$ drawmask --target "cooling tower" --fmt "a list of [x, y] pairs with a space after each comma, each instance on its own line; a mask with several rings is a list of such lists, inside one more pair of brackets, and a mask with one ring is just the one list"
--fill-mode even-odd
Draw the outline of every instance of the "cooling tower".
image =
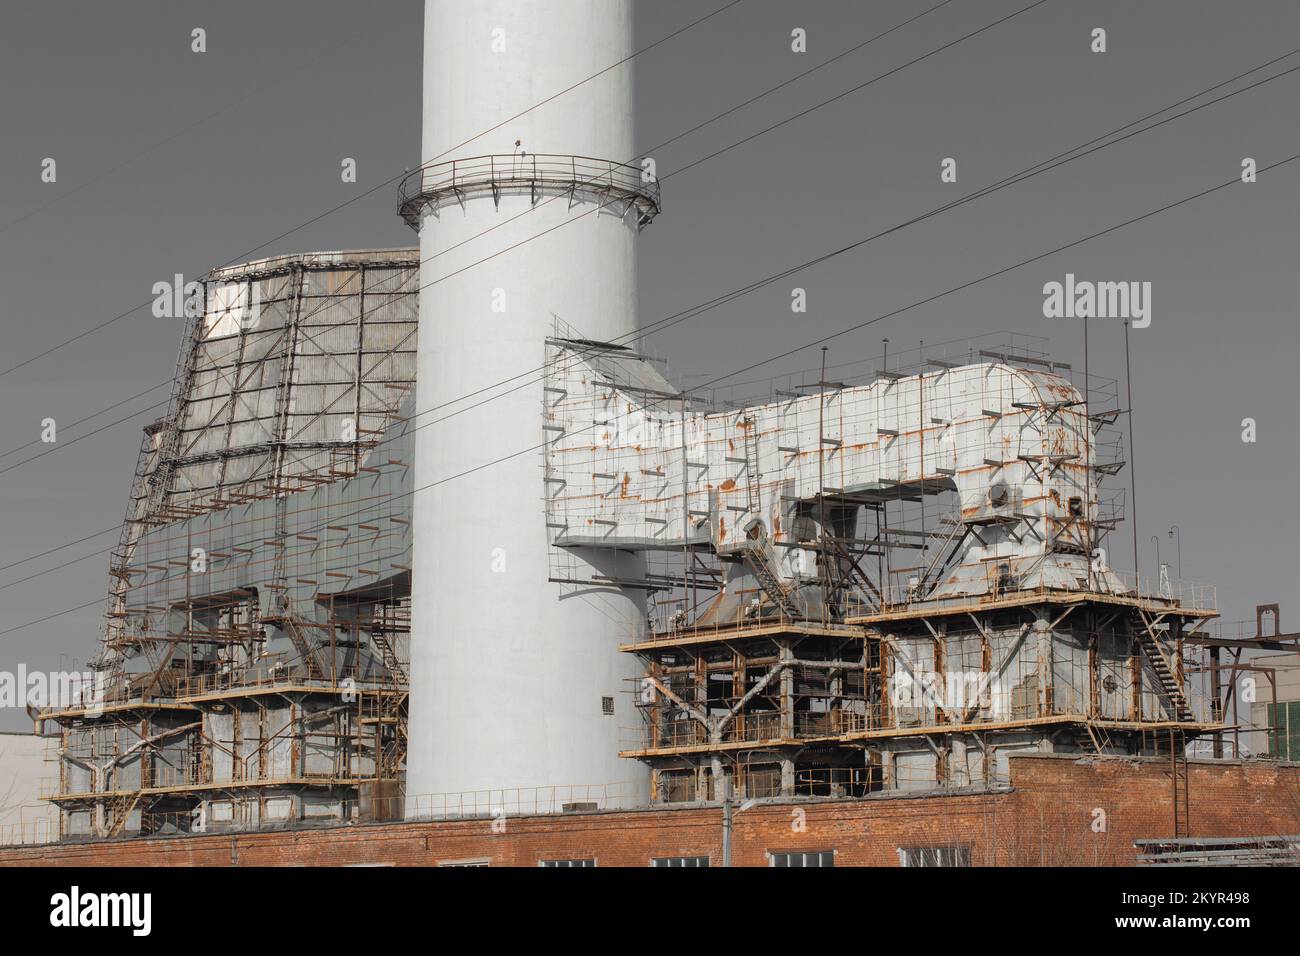
[[[423, 84], [423, 165], [403, 184], [402, 213], [419, 232], [421, 256], [414, 531], [408, 815], [419, 815], [425, 796], [471, 791], [642, 780], [631, 794], [645, 800], [644, 769], [618, 757], [620, 728], [637, 722], [633, 698], [637, 661], [617, 649], [645, 620], [641, 592], [596, 588], [562, 591], [555, 582], [543, 500], [543, 364], [550, 335], [614, 343], [637, 329], [635, 244], [638, 232], [658, 211], [657, 187], [633, 160], [631, 63], [631, 0], [493, 0], [432, 0], [426, 6]], [[628, 553], [569, 550], [562, 560], [579, 565], [583, 576], [636, 577], [641, 559]]]

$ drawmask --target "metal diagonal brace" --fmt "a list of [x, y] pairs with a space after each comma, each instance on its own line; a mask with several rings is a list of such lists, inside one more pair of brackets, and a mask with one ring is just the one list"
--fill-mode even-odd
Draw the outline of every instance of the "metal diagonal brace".
[[657, 678], [651, 675], [645, 677], [662, 693], [692, 717], [707, 728], [710, 726], [707, 714], [696, 706], [689, 704], [683, 700]]
[[716, 727], [711, 728], [711, 732], [714, 736], [719, 737], [728, 724], [734, 719], [748, 702], [783, 672], [791, 664], [787, 662], [779, 662], [757, 683], [717, 722]]

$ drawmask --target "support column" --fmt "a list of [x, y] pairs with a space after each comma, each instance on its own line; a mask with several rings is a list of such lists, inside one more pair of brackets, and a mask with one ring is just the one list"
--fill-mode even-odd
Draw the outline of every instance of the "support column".
[[788, 641], [783, 641], [780, 645], [779, 659], [782, 670], [780, 678], [781, 738], [786, 739], [792, 739], [795, 735], [794, 693], [794, 676], [792, 664], [793, 654]]
[[790, 797], [794, 795], [795, 791], [796, 778], [795, 771], [795, 762], [793, 758], [787, 756], [783, 756], [780, 761], [781, 775], [781, 793], [783, 797]]
[[1050, 715], [1050, 695], [1052, 650], [1051, 646], [1052, 634], [1047, 610], [1040, 608], [1035, 610], [1036, 619], [1033, 627], [1035, 634], [1037, 661], [1036, 674], [1038, 686], [1036, 715], [1040, 717]]

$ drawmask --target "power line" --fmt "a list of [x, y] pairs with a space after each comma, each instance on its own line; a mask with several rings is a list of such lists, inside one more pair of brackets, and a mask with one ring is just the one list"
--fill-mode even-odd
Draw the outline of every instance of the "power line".
[[[930, 7], [918, 14], [905, 20], [886, 30], [876, 34], [833, 56], [819, 64], [802, 72], [791, 78], [767, 89], [715, 115], [709, 119], [692, 127], [645, 151], [645, 153], [649, 153], [678, 141], [686, 136], [698, 131], [703, 128], [744, 108], [773, 93], [778, 91], [807, 76], [835, 62], [852, 53], [862, 49], [871, 44], [885, 37], [935, 11], [949, 4], [953, 0], [941, 0], [943, 1]], [[71, 546], [114, 531], [120, 530], [120, 526], [115, 526], [82, 538], [80, 538], [66, 543], [19, 560], [0, 567], [0, 570], [5, 570], [31, 561]], [[172, 384], [177, 381], [176, 375], [171, 378], [161, 382], [147, 390], [132, 397], [105, 408], [91, 415], [72, 423], [68, 427], [73, 427], [76, 425], [95, 417], [103, 412], [119, 406], [133, 399], [165, 385]], [[63, 568], [87, 559], [111, 552], [112, 546], [89, 554], [49, 569], [42, 574]], [[5, 457], [33, 444], [37, 442], [32, 441], [3, 453], [0, 457]], [[493, 226], [479, 234], [464, 241], [466, 242], [471, 241], [480, 237], [498, 226]], [[527, 213], [527, 211], [514, 216], [499, 225], [503, 225]], [[679, 33], [708, 18], [705, 17], [698, 20], [684, 28]], [[381, 188], [382, 186], [396, 181], [397, 177], [375, 188]], [[708, 16], [712, 16], [728, 8], [723, 7]], [[139, 412], [134, 417], [157, 406], [152, 406]], [[444, 251], [448, 252], [464, 243], [460, 243]], [[673, 34], [658, 42], [663, 42], [678, 34]], [[237, 349], [229, 351], [226, 355], [233, 354]], [[472, 397], [475, 393], [471, 393], [463, 398]], [[429, 409], [428, 411], [436, 410], [440, 406], [436, 406], [435, 409]], [[648, 47], [638, 52], [643, 52], [651, 47]], [[507, 380], [501, 384], [507, 384], [511, 380]], [[0, 589], [10, 586], [4, 584]], [[29, 579], [25, 578], [19, 580], [24, 581]], [[437, 256], [430, 257], [430, 261]], [[416, 417], [423, 413], [416, 413]], [[115, 424], [129, 419], [124, 419]], [[548, 203], [553, 200], [547, 200]], [[116, 318], [110, 321], [116, 321]]]
[[[1035, 0], [1037, 1], [998, 20], [986, 25], [966, 34], [961, 37], [910, 61], [888, 72], [877, 76], [847, 91], [843, 92], [832, 98], [821, 102], [808, 109], [789, 117], [788, 117], [777, 123], [736, 143], [715, 152], [682, 168], [671, 173], [662, 179], [668, 179], [672, 176], [698, 165], [708, 159], [713, 158], [730, 149], [750, 141], [755, 138], [782, 126], [788, 123], [796, 120], [818, 108], [852, 93], [859, 91], [876, 82], [902, 70], [933, 55], [934, 54], [982, 33], [1028, 10], [1047, 2], [1047, 0]], [[687, 135], [724, 117], [750, 104], [775, 91], [780, 89], [817, 70], [822, 68], [839, 59], [866, 46], [871, 43], [888, 35], [935, 11], [948, 4], [952, 0], [943, 0], [943, 2], [935, 5], [881, 33], [877, 34], [870, 38], [861, 42], [853, 47], [834, 56], [820, 64], [807, 70], [784, 82], [768, 89], [762, 93], [756, 95], [738, 105], [720, 113], [709, 120], [695, 126], [688, 130], [681, 133], [669, 140], [659, 146], [653, 147], [653, 149], [657, 149], [668, 143], [676, 141]], [[573, 221], [584, 217], [593, 211], [597, 211], [603, 206], [580, 215], [571, 220], [567, 220], [543, 232], [530, 237], [522, 241], [497, 252], [492, 255], [477, 261], [466, 266], [461, 269], [442, 277], [435, 281], [424, 286], [421, 286], [419, 291], [445, 279], [451, 278], [458, 274], [497, 256], [512, 250], [522, 244], [534, 240], [532, 239], [540, 238], [554, 229], [567, 224]], [[612, 65], [601, 72], [602, 73], [614, 68], [634, 56], [638, 55], [675, 36], [708, 18], [719, 13], [738, 2], [742, 0], [733, 0], [733, 3], [723, 7], [704, 17], [682, 28], [676, 33], [663, 38], [655, 43], [645, 47], [628, 57], [618, 63]], [[466, 242], [472, 241], [500, 226], [505, 224], [522, 215], [526, 215], [531, 209], [510, 218], [502, 223], [499, 223], [477, 235], [469, 238], [458, 244], [446, 250], [442, 252], [449, 252]], [[602, 74], [598, 73], [580, 83], [570, 87], [568, 89], [554, 95], [547, 100], [544, 100], [529, 109], [534, 109], [543, 104], [569, 91], [576, 88], [591, 79]], [[20, 466], [28, 461], [35, 460], [53, 452], [56, 448], [33, 457], [8, 468], [0, 469], [1, 474]], [[114, 322], [130, 312], [123, 313], [94, 328], [83, 334], [87, 334]], [[22, 365], [42, 356], [35, 356], [25, 362], [4, 371], [0, 372], [0, 376], [14, 370]], [[140, 414], [150, 409], [145, 409], [135, 415], [120, 420], [114, 424], [118, 424], [128, 420], [133, 417], [137, 417]], [[393, 182], [400, 176], [381, 184], [368, 192], [372, 192], [376, 189], [380, 188]], [[497, 128], [510, 120], [503, 121], [495, 127], [490, 128], [487, 132]], [[424, 264], [424, 261], [430, 261], [443, 253], [439, 253], [427, 260], [423, 260], [421, 264]], [[334, 209], [342, 208], [346, 203], [339, 205]], [[350, 202], [362, 197], [358, 196], [348, 202]], [[132, 312], [137, 310], [143, 306], [137, 306]], [[515, 118], [529, 111], [524, 111], [524, 113], [517, 114]], [[456, 146], [451, 148], [456, 150], [460, 146]], [[62, 347], [62, 345], [54, 347], [57, 349]], [[470, 397], [475, 393], [471, 393], [471, 396], [463, 396], [464, 397]], [[472, 139], [465, 142], [467, 143], [472, 141]], [[74, 341], [76, 337], [68, 342]], [[457, 399], [453, 401], [459, 401], [462, 399]], [[257, 249], [263, 248], [260, 245]], [[361, 195], [366, 195], [369, 193], [364, 193]], [[96, 431], [101, 431], [104, 429], [99, 429]], [[71, 444], [74, 442], [68, 442], [67, 444]], [[160, 385], [154, 387], [161, 387], [161, 382]], [[149, 406], [152, 408], [158, 406]], [[66, 342], [62, 344], [70, 344]], [[488, 386], [490, 388], [496, 386]], [[445, 155], [445, 152], [440, 155]], [[88, 436], [80, 436], [83, 437], [90, 437]], [[12, 452], [7, 452], [6, 455]], [[464, 143], [459, 145], [466, 145]], [[33, 444], [29, 442], [28, 445]], [[271, 240], [272, 242], [277, 240]], [[257, 251], [256, 249], [251, 251]]]
[[943, 0], [937, 4], [881, 33], [877, 34], [782, 82], [746, 100], [715, 115], [709, 119], [678, 134], [645, 151], [641, 155], [647, 155], [655, 150], [661, 149], [723, 118], [732, 114], [773, 93], [778, 91], [835, 62], [864, 48], [874, 42], [897, 31], [953, 2], [953, 0]]
[[[638, 153], [638, 156], [646, 156], [711, 124], [825, 67], [847, 55], [891, 34], [952, 2], [952, 0], [943, 1], [884, 31], [875, 35], [797, 75], [721, 112], [706, 120], [664, 141]], [[421, 266], [469, 243], [475, 241], [508, 224], [533, 213], [535, 209], [548, 205], [562, 197], [552, 196], [512, 216], [506, 218], [483, 230], [434, 254], [427, 259], [421, 260]], [[798, 114], [779, 122], [763, 132], [768, 132], [798, 118]], [[599, 183], [600, 179], [592, 179], [578, 185], [587, 186]], [[661, 182], [668, 179], [677, 172], [684, 171], [679, 169], [657, 180]], [[595, 212], [605, 208], [618, 200], [612, 200], [596, 208]], [[637, 157], [628, 157], [624, 164], [633, 162]], [[968, 34], [956, 43], [975, 34]], [[908, 63], [898, 69], [902, 69], [912, 64]], [[861, 85], [859, 89], [876, 80]], [[583, 217], [588, 213], [584, 213], [574, 219]], [[919, 62], [915, 59], [912, 63]]]
[[162, 407], [166, 407], [171, 399], [167, 399], [134, 412], [127, 416], [105, 424], [66, 441], [54, 442], [52, 448], [6, 466], [0, 469], [1, 475], [25, 465], [98, 434], [117, 425], [138, 417], [146, 412]]
[[1007, 15], [928, 52], [867, 81], [820, 102], [772, 126], [757, 132], [739, 141], [674, 171], [682, 172], [769, 132], [788, 122], [798, 119], [893, 75], [911, 66], [998, 26], [1049, 1], [1050, 0], [1034, 0], [1036, 1]]
[[[1115, 130], [1089, 141], [1063, 153], [1059, 154], [1051, 159], [1043, 161], [1002, 180], [985, 187], [963, 198], [944, 205], [920, 217], [915, 218], [869, 238], [867, 241], [869, 241], [887, 234], [892, 231], [914, 224], [932, 216], [982, 196], [1001, 188], [1014, 182], [1020, 181], [1024, 178], [1029, 178], [1026, 174], [1035, 175], [1039, 172], [1044, 172], [1071, 160], [1095, 151], [1095, 149], [1089, 150], [1076, 156], [1070, 157], [1070, 159], [1062, 159], [1070, 154], [1093, 144], [1106, 137], [1130, 128], [1133, 126], [1161, 113], [1167, 111], [1205, 94], [1267, 67], [1300, 51], [1300, 50], [1295, 50], [1277, 57], [1247, 71], [1183, 99], [1169, 106], [1143, 117]], [[867, 86], [912, 64], [927, 58], [937, 52], [987, 30], [1013, 17], [1046, 1], [1047, 0], [1038, 0], [1038, 2], [1013, 13], [999, 20], [980, 28], [936, 49], [929, 52], [887, 73], [878, 76], [866, 82], [834, 96], [805, 110], [795, 114], [751, 136], [730, 145], [688, 165], [673, 171], [663, 178], [665, 180], [670, 178], [674, 175], [687, 170], [699, 164], [728, 150], [751, 140], [763, 134], [795, 120], [831, 102], [833, 102], [852, 92], [865, 88]], [[699, 129], [706, 125], [743, 107], [807, 75], [850, 53], [862, 48], [868, 44], [901, 28], [937, 9], [947, 4], [951, 0], [944, 0], [944, 2], [936, 5], [897, 25], [858, 44], [853, 47], [834, 56], [820, 64], [807, 70], [800, 74], [749, 99], [738, 105], [727, 110], [681, 134], [677, 135], [660, 146], [654, 147], [656, 149], [669, 142], [675, 141], [690, 133]], [[1279, 78], [1295, 71], [1300, 68], [1294, 68], [1267, 78], [1244, 88], [1235, 91], [1217, 99], [1200, 105], [1175, 116], [1167, 118], [1161, 122], [1129, 134], [1130, 136], [1140, 132], [1144, 132], [1157, 126], [1181, 117], [1200, 109], [1254, 88], [1265, 83]], [[450, 278], [464, 271], [505, 252], [509, 251], [525, 243], [541, 237], [554, 229], [564, 225], [573, 220], [566, 220], [566, 221], [539, 234], [537, 234], [496, 253], [486, 258], [470, 264], [459, 270], [426, 285], [420, 287], [419, 291], [429, 287], [447, 278]], [[637, 330], [635, 338], [641, 338], [655, 331], [659, 331], [679, 321], [689, 318], [698, 313], [694, 313], [677, 316], [671, 316], [664, 320], [651, 326]], [[815, 264], [819, 260], [813, 260], [808, 263], [763, 281], [761, 284], [757, 284], [746, 288], [745, 291], [730, 294], [730, 295], [747, 294], [748, 291], [753, 291], [771, 282], [787, 277], [797, 271]], [[414, 417], [418, 417], [428, 412], [447, 405], [456, 403], [481, 392], [494, 388], [507, 383], [514, 379], [510, 379], [502, 382], [487, 386], [477, 391], [453, 400], [441, 406], [436, 406], [423, 412], [417, 412]], [[125, 422], [143, 413], [159, 406], [160, 405], [153, 405], [134, 414], [103, 427], [70, 442], [64, 443], [64, 445], [70, 445], [83, 438], [104, 430], [108, 427]], [[30, 458], [0, 470], [0, 475], [30, 461], [43, 457], [47, 454], [53, 453], [57, 448], [56, 448]], [[108, 407], [92, 415], [71, 424], [74, 426], [122, 404], [132, 399], [128, 399]], [[35, 439], [22, 446], [0, 454], [0, 457], [5, 457], [17, 451], [36, 443]], [[468, 242], [479, 237], [506, 223], [499, 223], [482, 232], [477, 235], [463, 241]], [[150, 391], [176, 380], [174, 378], [158, 384], [145, 392]], [[1105, 147], [1128, 138], [1128, 136], [1124, 136], [1105, 144]], [[535, 372], [543, 370], [544, 366], [542, 368], [531, 370], [521, 374], [515, 378]], [[527, 214], [528, 210], [505, 221], [506, 222], [512, 221], [520, 216]], [[425, 261], [430, 261], [443, 253], [439, 253]], [[573, 218], [577, 219], [589, 214], [589, 212]], [[448, 252], [457, 247], [454, 246], [443, 252]], [[662, 39], [657, 42], [663, 42], [672, 36]], [[479, 406], [477, 404], [469, 408], [478, 407]], [[682, 29], [689, 29], [690, 25]], [[1030, 170], [1037, 170], [1031, 173]], [[547, 200], [548, 203], [553, 200]], [[460, 243], [456, 245], [461, 245], [464, 243]], [[1104, 148], [1104, 146], [1096, 148]], [[606, 69], [612, 69], [612, 67]], [[139, 397], [139, 395], [133, 397]]]
[[[746, 0], [730, 0], [722, 6], [624, 57], [618, 61], [480, 132], [432, 158], [421, 165], [426, 165], [557, 99], [633, 59], [686, 32], [696, 26], [736, 6]], [[218, 269], [246, 260], [255, 253], [400, 180], [407, 174], [404, 172], [378, 184], [312, 217], [275, 237], [255, 246], [214, 268]], [[149, 299], [34, 355], [0, 371], [0, 377], [22, 368], [85, 337], [103, 329], [149, 305], [154, 299]]]
[[[1105, 143], [1100, 141], [1127, 130], [1145, 121], [1193, 100], [1300, 52], [1298, 48], [1176, 102], [1047, 159], [1039, 162], [959, 199], [942, 205], [924, 214], [846, 246], [740, 288], [678, 313], [666, 317], [636, 331], [628, 336], [621, 336], [616, 342], [625, 340], [632, 341], [694, 317], [804, 269], [828, 260], [883, 236], [1029, 178], [1137, 135], [1297, 71], [1300, 67], [1292, 68], [1216, 98]], [[452, 405], [485, 391], [505, 385], [524, 376], [546, 371], [548, 366], [544, 365], [467, 394], [458, 398], [415, 414], [411, 420], [432, 411]], [[418, 426], [414, 430], [435, 424], [514, 392], [536, 382], [528, 381], [507, 391]], [[709, 381], [697, 387], [702, 389], [743, 372], [802, 350], [802, 346], [782, 355]], [[107, 548], [51, 569], [56, 570], [111, 550]], [[11, 563], [6, 569], [52, 552], [47, 551], [20, 562]], [[385, 444], [388, 438], [377, 443], [375, 447]], [[61, 550], [65, 545], [50, 550]]]
[[[741, 297], [759, 289], [895, 232], [1100, 150], [1297, 71], [1300, 67], [1287, 70], [1099, 145], [1094, 145], [1137, 124], [1271, 64], [1275, 60], [1215, 85], [1176, 103], [1026, 168], [1017, 173], [929, 211], [850, 244], [744, 286], [640, 328], [629, 334], [616, 337], [611, 344], [623, 344], [641, 339]], [[545, 371], [547, 366], [543, 365], [486, 386], [415, 414], [414, 418], [453, 405], [521, 378]], [[603, 205], [572, 218], [424, 286], [421, 290], [599, 210]], [[536, 382], [531, 379], [514, 388], [452, 413], [457, 415]], [[719, 380], [713, 380], [696, 387], [705, 389]], [[676, 170], [662, 178], [666, 180], [684, 170]], [[445, 420], [449, 415], [426, 424]], [[1299, 48], [1286, 56], [1300, 53]]]
[[[82, 537], [4, 565], [0, 565], [0, 571], [21, 565], [72, 546], [109, 533], [120, 532], [122, 524], [118, 523], [108, 528]], [[104, 553], [112, 549], [106, 549], [68, 563], [70, 564]]]
[[[166, 400], [146, 407], [68, 442], [56, 443], [54, 448], [1, 469], [0, 474], [17, 468], [29, 462], [43, 457], [84, 438], [138, 417], [151, 410], [170, 405], [171, 397]], [[115, 403], [62, 427], [71, 428], [97, 417], [102, 414], [162, 387], [180, 384], [179, 372], [170, 378], [162, 381], [135, 395]], [[243, 351], [243, 342], [228, 350], [211, 358], [212, 368], [219, 368], [222, 361]], [[333, 299], [322, 297], [322, 302], [298, 318], [299, 323], [304, 322], [328, 307]], [[317, 332], [352, 325], [352, 319], [344, 319], [337, 322], [311, 326]], [[0, 458], [6, 457], [32, 445], [41, 443], [41, 439], [34, 439], [0, 454]], [[411, 292], [394, 294], [393, 299], [402, 298], [416, 294], [416, 290]]]
[[[904, 307], [855, 325], [770, 357], [713, 380], [709, 384], [745, 372], [804, 350], [821, 344], [942, 298], [1048, 257], [1196, 200], [1241, 182], [1238, 176], [1229, 180], [1107, 228], [1056, 247], [1048, 251], [1020, 261], [1012, 265], [969, 281]], [[1300, 154], [1295, 154], [1283, 160], [1257, 170], [1257, 174], [1279, 168], [1300, 158]]]
[[[1013, 175], [980, 190], [966, 197], [944, 205], [928, 213], [923, 216], [894, 227], [896, 229], [936, 214], [976, 198], [980, 197], [1003, 187], [1014, 181], [1018, 181], [1017, 177], [1025, 177], [1026, 174], [1033, 170], [1040, 172], [1046, 171], [1049, 169], [1085, 155], [1096, 150], [1120, 141], [1118, 139], [1090, 150], [1086, 153], [1080, 153], [1060, 162], [1054, 162], [1062, 157], [1069, 156], [1070, 153], [1075, 153], [1084, 147], [1094, 144], [1117, 132], [1129, 129], [1133, 126], [1161, 113], [1169, 110], [1199, 97], [1205, 94], [1243, 77], [1255, 72], [1292, 55], [1300, 50], [1296, 50], [1278, 57], [1227, 80], [1223, 81], [1182, 100], [1168, 107], [1163, 108], [1122, 126], [1115, 130], [1087, 142], [1057, 155], [1048, 160], [1043, 161], [1027, 168], [1019, 173]], [[678, 313], [665, 319], [653, 324], [647, 328], [639, 330], [635, 333], [635, 338], [643, 337], [651, 332], [665, 328], [670, 324], [674, 324], [678, 321], [683, 321], [687, 318], [690, 318], [709, 310], [715, 307], [763, 286], [770, 282], [789, 275], [796, 271], [839, 254], [855, 246], [851, 246], [836, 251], [815, 260], [811, 260], [807, 263], [797, 266], [792, 270], [787, 270], [765, 280], [761, 280], [757, 283], [753, 283], [739, 290], [733, 290], [733, 292], [717, 298], [700, 306], [695, 307], [682, 313]], [[1221, 101], [1229, 97], [1253, 88], [1292, 72], [1295, 70], [1288, 70], [1283, 73], [1272, 76], [1242, 89], [1236, 90], [1231, 93], [1217, 99], [1200, 105], [1175, 116], [1167, 118], [1157, 123], [1136, 132], [1143, 132], [1154, 127], [1181, 117], [1197, 110]], [[452, 404], [491, 388], [506, 384], [513, 380], [527, 374], [533, 373], [530, 371], [503, 381], [494, 385], [485, 387], [453, 401], [445, 404]], [[63, 545], [49, 551], [34, 556], [30, 559], [24, 559], [24, 561], [33, 559], [56, 550], [60, 550], [67, 545]], [[883, 233], [880, 233], [863, 241], [869, 241], [894, 230], [887, 230]], [[723, 378], [728, 378], [741, 373], [743, 370], [731, 373]], [[74, 563], [95, 555], [88, 555], [69, 563]], [[439, 421], [445, 420], [446, 415], [443, 419], [439, 419], [426, 424], [435, 424]], [[4, 567], [11, 567], [24, 562], [16, 562]], [[481, 402], [469, 407], [472, 408], [477, 407], [483, 403]], [[412, 417], [418, 417], [425, 413], [421, 412]], [[531, 371], [541, 371], [545, 369], [545, 365], [542, 368]], [[711, 382], [699, 387], [708, 387]], [[428, 409], [431, 411], [443, 406], [435, 406], [435, 409]], [[461, 409], [461, 411], [466, 411], [470, 409]], [[1132, 133], [1128, 135], [1136, 135], [1136, 133]], [[518, 389], [511, 389], [512, 392]], [[425, 426], [421, 425], [417, 429]], [[1129, 138], [1125, 135], [1124, 139]], [[857, 245], [863, 244], [859, 242]], [[104, 549], [106, 551], [112, 549]], [[383, 445], [383, 442], [378, 443]]]
[[[848, 54], [860, 49], [912, 23], [950, 3], [953, 0], [942, 0], [944, 1], [900, 23], [857, 44], [848, 50], [842, 52], [790, 79], [748, 99], [740, 104], [718, 114], [706, 121], [695, 126], [688, 130], [673, 137], [673, 138], [658, 146], [652, 147], [652, 150], [660, 148], [668, 143], [679, 140], [690, 133], [698, 130], [772, 93], [824, 67]], [[449, 279], [480, 264], [512, 250], [522, 245], [537, 239], [541, 238], [550, 232], [572, 222], [585, 217], [593, 212], [597, 212], [611, 204], [616, 200], [612, 200], [556, 225], [545, 231], [526, 238], [508, 247], [482, 259], [478, 260], [463, 267], [463, 268], [451, 273], [420, 287], [414, 291], [418, 292], [431, 287], [439, 282]], [[530, 208], [504, 220], [475, 235], [468, 238], [426, 259], [421, 261], [420, 265], [423, 265], [442, 255], [453, 251], [463, 245], [473, 241], [503, 226], [532, 212], [535, 207]], [[848, 93], [842, 93], [831, 99], [818, 104], [810, 109], [786, 118], [763, 131], [731, 145], [740, 145], [757, 137], [798, 119], [820, 106], [846, 95]], [[971, 32], [939, 49], [943, 49], [970, 38], [983, 32], [990, 28], [1015, 16], [1022, 12], [1047, 1], [1048, 0], [1037, 0], [1037, 2], [1000, 20]], [[851, 90], [846, 92], [853, 92], [858, 91], [887, 76], [897, 72], [932, 55], [939, 50], [933, 50], [928, 53], [909, 62], [893, 70], [886, 74], [882, 74], [866, 82], [855, 87]], [[52, 449], [48, 451], [33, 457], [8, 468], [0, 469], [0, 475], [29, 461], [42, 457], [47, 454], [53, 453], [56, 449]], [[700, 164], [704, 160], [699, 160], [682, 169], [677, 170], [662, 178], [662, 180], [667, 180], [678, 173], [694, 167]], [[144, 409], [134, 415], [120, 420], [114, 424], [118, 424], [130, 420], [130, 418], [136, 417], [149, 409]], [[471, 397], [478, 392], [474, 392], [445, 404], [453, 404], [460, 401], [464, 398]], [[718, 155], [733, 147], [727, 147], [710, 155], [707, 159]], [[445, 406], [436, 406], [432, 409], [429, 409], [424, 412], [417, 413], [416, 417], [427, 412]], [[175, 381], [175, 377], [160, 384], [154, 388], [160, 387], [165, 384]], [[555, 196], [545, 201], [539, 205], [545, 205], [553, 201]], [[0, 455], [0, 457], [10, 454], [18, 449], [15, 449]], [[109, 320], [110, 323], [121, 317], [119, 316]], [[28, 446], [35, 443], [29, 441]], [[531, 372], [521, 373], [524, 374], [531, 374]], [[489, 389], [497, 386], [488, 386]], [[0, 376], [6, 373], [0, 372]], [[150, 406], [151, 409], [158, 406]], [[606, 69], [612, 69], [612, 67]]]
[[[128, 403], [173, 382], [174, 378], [165, 380], [129, 397], [107, 406], [59, 428], [72, 428], [91, 420], [105, 413]], [[0, 454], [0, 458], [7, 457], [33, 445], [42, 443], [40, 439], [34, 439], [21, 445], [16, 446]]]
[[[906, 63], [819, 103], [789, 116], [757, 133], [750, 135], [687, 165], [658, 178], [661, 183], [731, 149], [749, 142], [758, 137], [797, 120], [819, 108], [853, 93], [861, 90], [880, 80], [892, 75], [941, 51], [980, 34], [988, 30], [1044, 3], [1049, 0], [1035, 0], [1035, 2], [1000, 19], [970, 32]], [[418, 291], [422, 291], [526, 244], [602, 210], [620, 200], [614, 198], [534, 234], [419, 287]], [[449, 405], [453, 405], [483, 392], [499, 387], [524, 376], [545, 370], [546, 365], [527, 370], [509, 378], [477, 389], [450, 401], [416, 413], [416, 417]], [[668, 322], [681, 316], [688, 317], [685, 313], [678, 313], [650, 326], [637, 330], [629, 336], [616, 337], [615, 342], [634, 341], [663, 327], [667, 327], [663, 323], [676, 324]], [[529, 213], [532, 208], [526, 210], [471, 237], [443, 252], [448, 252], [460, 245], [478, 238], [511, 221]], [[422, 265], [443, 253], [438, 253], [426, 260], [421, 260]], [[892, 32], [892, 29], [872, 38], [873, 40]], [[773, 277], [772, 281], [781, 278], [783, 274]], [[919, 19], [925, 13], [911, 19]], [[913, 21], [909, 20], [899, 26]]]
[[[808, 348], [815, 347], [836, 338], [1000, 276], [1086, 242], [1099, 238], [1240, 183], [1239, 177], [1233, 178], [1103, 229], [956, 286], [898, 309], [823, 337], [723, 376], [729, 377]], [[405, 497], [468, 476], [522, 456], [544, 449], [551, 441], [546, 440], [415, 488], [399, 497]], [[36, 620], [0, 630], [0, 636], [103, 602], [100, 596], [93, 601], [44, 616]], [[1257, 169], [1257, 175], [1278, 169], [1300, 159], [1299, 153]], [[598, 427], [594, 424], [570, 434], [576, 435]], [[341, 516], [335, 516], [326, 520], [337, 522]]]

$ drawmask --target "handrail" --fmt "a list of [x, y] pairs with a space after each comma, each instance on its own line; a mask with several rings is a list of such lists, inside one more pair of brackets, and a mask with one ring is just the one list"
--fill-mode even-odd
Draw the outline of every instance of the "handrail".
[[762, 617], [747, 617], [745, 605], [740, 604], [725, 618], [719, 617], [702, 624], [686, 624], [661, 631], [656, 630], [632, 635], [629, 644], [668, 642], [741, 629], [777, 626], [842, 628], [849, 632], [875, 616], [925, 608], [936, 612], [967, 608], [975, 610], [1017, 599], [1076, 599], [1091, 596], [1104, 600], [1108, 598], [1135, 601], [1153, 610], [1194, 613], [1209, 616], [1217, 614], [1217, 588], [1213, 585], [1180, 581], [1153, 586], [1149, 578], [1110, 570], [1120, 587], [1108, 591], [1041, 586], [1015, 589], [997, 594], [963, 594], [937, 598], [920, 596], [906, 586], [891, 585], [881, 588], [879, 600], [856, 593], [846, 595], [834, 616], [824, 606], [819, 614], [792, 618], [778, 607], [765, 603]]
[[660, 212], [660, 189], [657, 179], [646, 177], [638, 166], [581, 156], [553, 154], [516, 154], [479, 156], [425, 165], [409, 173], [399, 185], [399, 212], [409, 225], [418, 229], [422, 212], [429, 207], [435, 208], [449, 197], [461, 202], [467, 194], [489, 192], [497, 202], [502, 190], [528, 189], [532, 202], [536, 203], [541, 193], [573, 195], [578, 192], [606, 195], [638, 208], [638, 225], [645, 225]]

